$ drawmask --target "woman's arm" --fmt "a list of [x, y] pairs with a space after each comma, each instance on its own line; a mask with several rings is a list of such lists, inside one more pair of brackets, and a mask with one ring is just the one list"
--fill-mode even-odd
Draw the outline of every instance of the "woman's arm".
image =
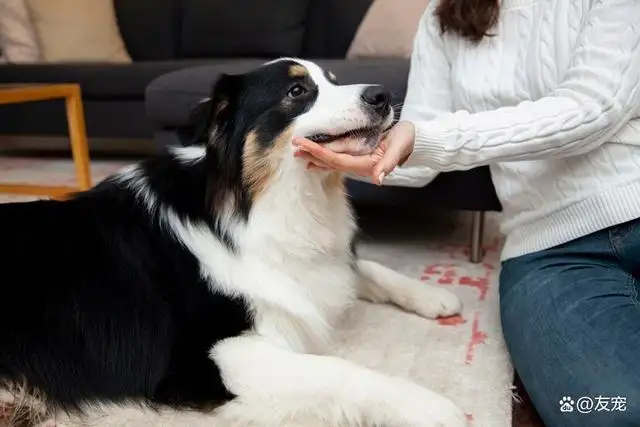
[[422, 121], [429, 121], [440, 115], [453, 112], [453, 100], [450, 81], [451, 64], [448, 57], [444, 40], [439, 28], [434, 12], [436, 1], [431, 1], [427, 7], [421, 18], [414, 40], [407, 85], [407, 90], [401, 114], [400, 120], [407, 121], [417, 120]]
[[[640, 113], [640, 0], [595, 0], [564, 79], [551, 94], [536, 101], [525, 101], [516, 106], [472, 114], [463, 111], [442, 115], [431, 121], [427, 107], [420, 107], [418, 98], [422, 97], [445, 106], [444, 97], [436, 88], [427, 86], [425, 94], [413, 93], [404, 116], [415, 125], [415, 142], [413, 152], [404, 166], [425, 165], [440, 171], [467, 169], [496, 162], [530, 160], [548, 157], [571, 156], [587, 152], [610, 140], [629, 120]], [[442, 65], [434, 65], [430, 58], [434, 49], [425, 53], [429, 57], [420, 63], [425, 72], [434, 67], [439, 70]], [[423, 74], [417, 69], [411, 73]]]

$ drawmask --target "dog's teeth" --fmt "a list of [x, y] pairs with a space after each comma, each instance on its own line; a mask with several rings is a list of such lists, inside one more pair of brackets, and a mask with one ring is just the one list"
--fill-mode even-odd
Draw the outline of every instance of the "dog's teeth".
[[378, 133], [374, 127], [369, 128], [363, 128], [355, 129], [345, 133], [341, 134], [332, 135], [326, 134], [316, 134], [307, 138], [317, 143], [326, 143], [346, 137], [350, 137], [353, 139], [362, 139], [366, 142], [369, 142], [372, 138], [376, 141], [378, 137]]
[[317, 143], [327, 142], [327, 141], [331, 140], [331, 136], [330, 136], [326, 134], [315, 134], [317, 135], [313, 135], [308, 138], [309, 139]]

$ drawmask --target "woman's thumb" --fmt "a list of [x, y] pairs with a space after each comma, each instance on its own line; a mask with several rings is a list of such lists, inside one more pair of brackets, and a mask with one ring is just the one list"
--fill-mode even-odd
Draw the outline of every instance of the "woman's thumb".
[[389, 146], [378, 163], [374, 166], [372, 180], [377, 185], [382, 185], [384, 178], [396, 168], [403, 156], [403, 149], [402, 144], [389, 144]]

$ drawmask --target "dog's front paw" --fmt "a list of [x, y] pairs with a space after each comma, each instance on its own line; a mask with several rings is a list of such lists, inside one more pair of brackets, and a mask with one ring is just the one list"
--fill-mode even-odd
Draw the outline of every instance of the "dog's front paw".
[[426, 318], [446, 317], [461, 313], [462, 305], [460, 300], [454, 293], [442, 288], [430, 285], [421, 284], [421, 286], [416, 286], [416, 291], [410, 302], [412, 311]]
[[389, 408], [390, 412], [385, 418], [390, 421], [389, 425], [395, 427], [469, 427], [469, 421], [465, 413], [449, 398], [428, 388], [402, 378], [395, 377], [387, 390], [386, 405], [379, 405], [383, 408]]
[[469, 427], [469, 421], [465, 413], [452, 402], [444, 397], [439, 396], [434, 400], [433, 398], [424, 402], [419, 410], [415, 408], [407, 413], [406, 426], [409, 427]]
[[437, 413], [432, 415], [426, 423], [415, 424], [416, 427], [467, 427], [471, 426], [470, 425], [467, 415], [457, 407], [453, 406], [449, 408], [442, 408], [438, 409]]

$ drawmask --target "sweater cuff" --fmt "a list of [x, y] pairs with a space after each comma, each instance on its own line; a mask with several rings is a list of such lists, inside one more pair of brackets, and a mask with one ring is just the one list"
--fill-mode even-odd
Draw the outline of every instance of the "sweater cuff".
[[414, 126], [415, 132], [414, 146], [411, 154], [402, 166], [411, 167], [425, 166], [436, 170], [441, 170], [449, 165], [451, 160], [451, 156], [445, 148], [449, 139], [448, 133], [443, 129], [438, 129], [432, 124], [435, 122], [411, 122]]
[[[386, 176], [383, 183], [384, 186], [392, 186], [401, 187], [420, 188], [425, 186], [435, 179], [438, 174], [438, 172], [425, 167], [420, 167], [410, 168], [398, 167]], [[346, 173], [345, 176], [350, 179], [357, 181], [373, 184], [371, 177], [363, 177], [353, 173]]]

